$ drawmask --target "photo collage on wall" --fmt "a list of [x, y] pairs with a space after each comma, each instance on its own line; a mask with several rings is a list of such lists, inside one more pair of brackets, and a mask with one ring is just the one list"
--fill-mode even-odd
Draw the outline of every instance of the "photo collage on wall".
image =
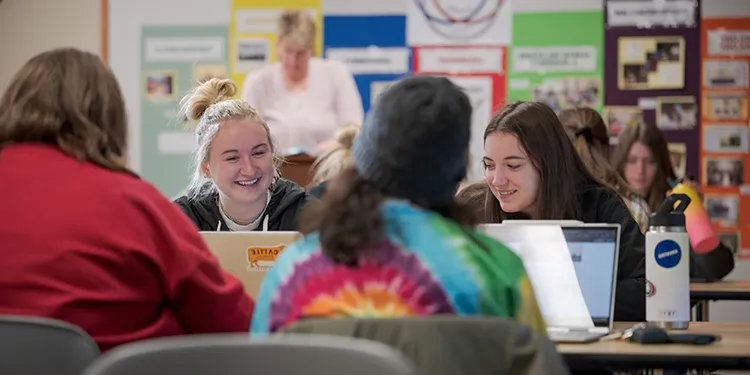
[[[685, 38], [676, 36], [652, 36], [617, 37], [617, 49], [618, 55], [617, 64], [618, 90], [625, 92], [635, 90], [643, 91], [656, 90], [674, 90], [678, 92], [685, 88]], [[604, 106], [603, 117], [608, 125], [611, 145], [616, 144], [619, 133], [624, 129], [644, 121], [644, 110], [655, 110], [655, 123], [661, 130], [694, 131], [698, 125], [698, 105], [696, 96], [674, 95], [676, 96], [657, 96], [649, 101], [652, 105], [612, 106]], [[687, 161], [687, 147], [685, 143], [669, 143], [669, 150], [673, 166], [678, 177], [685, 177]]]
[[[750, 45], [750, 30], [737, 30], [719, 20], [707, 20], [703, 33], [702, 85], [702, 183], [705, 193], [705, 207], [724, 244], [732, 249], [739, 257], [748, 257], [750, 254], [741, 254], [749, 248], [746, 238], [743, 246], [743, 228], [747, 227], [742, 221], [743, 204], [748, 204], [742, 194], [743, 186], [747, 185], [747, 169], [749, 145], [749, 123], [748, 108], [750, 52], [745, 45]], [[745, 42], [735, 43], [739, 40]]]

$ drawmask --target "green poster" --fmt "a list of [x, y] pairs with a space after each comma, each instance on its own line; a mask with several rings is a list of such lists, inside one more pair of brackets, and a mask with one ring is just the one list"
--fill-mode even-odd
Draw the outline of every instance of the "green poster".
[[515, 13], [513, 20], [513, 40], [508, 54], [508, 100], [530, 100], [543, 101], [556, 110], [574, 106], [586, 106], [601, 110], [603, 103], [603, 66], [604, 16], [602, 11], [582, 12], [534, 13]]
[[175, 197], [184, 191], [192, 175], [190, 168], [192, 153], [196, 147], [196, 139], [193, 129], [187, 129], [179, 117], [179, 100], [186, 94], [200, 81], [213, 77], [227, 77], [227, 48], [228, 26], [168, 27], [157, 27], [147, 26], [142, 29], [141, 50], [142, 89], [141, 94], [141, 133], [140, 137], [141, 155], [141, 176], [154, 185], [168, 197]]

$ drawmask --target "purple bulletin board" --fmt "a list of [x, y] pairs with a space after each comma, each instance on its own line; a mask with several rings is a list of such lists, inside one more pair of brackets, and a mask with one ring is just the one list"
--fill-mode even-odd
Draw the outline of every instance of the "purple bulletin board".
[[[606, 8], [608, 3], [615, 0], [605, 0], [604, 79], [604, 97], [606, 106], [637, 106], [640, 98], [655, 98], [661, 96], [694, 96], [699, 112], [701, 107], [700, 99], [701, 77], [701, 51], [700, 6], [696, 0], [695, 20], [692, 27], [664, 27], [658, 26], [651, 28], [623, 27], [608, 27], [606, 17], [608, 13]], [[669, 90], [619, 90], [618, 85], [618, 38], [623, 37], [650, 37], [652, 36], [678, 36], [684, 38], [685, 46], [685, 84], [683, 89]], [[697, 116], [698, 122], [694, 129], [686, 130], [662, 130], [668, 142], [684, 143], [687, 149], [686, 174], [694, 179], [699, 179], [699, 163], [701, 127], [700, 121], [701, 117], [700, 111]], [[643, 109], [644, 121], [651, 123], [656, 123], [656, 111], [652, 109]]]

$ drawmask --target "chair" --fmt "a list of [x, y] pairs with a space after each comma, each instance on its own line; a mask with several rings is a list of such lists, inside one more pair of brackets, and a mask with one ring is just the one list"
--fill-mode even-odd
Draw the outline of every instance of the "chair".
[[406, 318], [378, 319], [304, 319], [284, 329], [280, 334], [328, 334], [367, 339], [383, 343], [399, 351], [413, 363], [416, 375], [494, 375], [504, 374], [521, 375], [570, 374], [566, 363], [547, 336], [509, 319], [488, 317], [460, 317], [452, 315], [437, 315]]
[[382, 375], [413, 375], [410, 365], [396, 352], [382, 344], [349, 338], [307, 335], [250, 339], [247, 334], [211, 334], [152, 339], [123, 345], [108, 352], [88, 368], [84, 375], [240, 375], [271, 375], [282, 374], [329, 375], [333, 374]]
[[80, 375], [89, 364], [101, 354], [97, 346], [89, 335], [79, 328], [66, 322], [48, 318], [7, 315], [0, 315], [0, 369], [4, 374], [25, 375], [46, 375], [50, 374], [61, 375]]

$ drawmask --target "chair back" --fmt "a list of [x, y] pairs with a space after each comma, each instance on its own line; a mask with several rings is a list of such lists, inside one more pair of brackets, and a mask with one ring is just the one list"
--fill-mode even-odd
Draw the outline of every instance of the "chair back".
[[90, 336], [80, 328], [66, 322], [48, 318], [8, 315], [0, 315], [0, 369], [3, 374], [26, 375], [80, 375], [100, 354], [99, 348]]
[[367, 339], [383, 343], [399, 351], [413, 363], [416, 375], [484, 375], [507, 374], [517, 375], [570, 374], [566, 363], [546, 335], [510, 319], [487, 317], [460, 317], [453, 315], [439, 315], [407, 318], [379, 319], [310, 319], [302, 320], [284, 329], [282, 334], [300, 334], [304, 333], [337, 335]]
[[106, 353], [87, 370], [83, 375], [160, 375], [169, 374], [192, 375], [271, 375], [282, 374], [329, 375], [336, 374], [349, 375], [414, 375], [410, 365], [400, 354], [383, 344], [350, 338], [310, 335], [291, 336], [250, 339], [247, 334], [211, 334], [152, 339], [123, 345]]

